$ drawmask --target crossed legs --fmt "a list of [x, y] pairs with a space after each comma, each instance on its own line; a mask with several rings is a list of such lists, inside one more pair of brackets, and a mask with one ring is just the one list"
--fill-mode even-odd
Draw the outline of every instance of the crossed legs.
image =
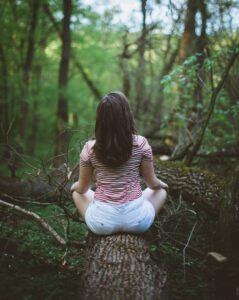
[[[166, 190], [162, 189], [157, 190], [153, 190], [149, 188], [146, 188], [143, 192], [143, 194], [144, 198], [151, 202], [155, 210], [156, 216], [162, 208], [166, 200], [167, 194]], [[90, 189], [84, 194], [80, 194], [74, 191], [72, 195], [75, 204], [81, 216], [85, 219], [85, 213], [90, 203], [94, 198], [94, 192]]]
[[143, 192], [143, 194], [144, 198], [148, 200], [153, 206], [155, 210], [155, 214], [157, 215], [162, 208], [165, 202], [167, 197], [167, 193], [165, 189], [153, 190], [149, 188], [146, 188]]
[[75, 191], [73, 192], [72, 196], [75, 204], [80, 214], [83, 218], [85, 221], [85, 214], [86, 210], [88, 207], [90, 203], [94, 198], [94, 192], [90, 189], [84, 194], [80, 194]]

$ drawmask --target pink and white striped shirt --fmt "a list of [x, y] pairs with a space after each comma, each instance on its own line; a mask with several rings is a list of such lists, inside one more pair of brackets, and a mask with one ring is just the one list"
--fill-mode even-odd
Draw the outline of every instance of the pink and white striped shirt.
[[153, 159], [152, 150], [145, 137], [138, 135], [133, 135], [133, 144], [131, 157], [124, 163], [118, 167], [114, 168], [109, 167], [98, 161], [92, 148], [95, 144], [95, 140], [89, 140], [84, 146], [80, 155], [80, 165], [84, 167], [92, 167], [95, 171], [96, 185], [95, 198], [100, 201], [105, 202], [111, 202], [119, 204], [126, 203], [142, 196], [142, 191], [140, 183], [140, 165], [143, 160], [147, 160], [152, 161]]

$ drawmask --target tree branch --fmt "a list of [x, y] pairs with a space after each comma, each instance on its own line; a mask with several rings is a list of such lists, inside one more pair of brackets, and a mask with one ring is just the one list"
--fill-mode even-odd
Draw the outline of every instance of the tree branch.
[[218, 95], [222, 88], [228, 76], [230, 70], [239, 55], [239, 51], [234, 49], [233, 53], [230, 58], [222, 76], [221, 79], [216, 87], [213, 91], [211, 97], [207, 114], [204, 123], [198, 136], [197, 137], [196, 141], [193, 145], [192, 150], [191, 150], [186, 158], [185, 163], [188, 165], [190, 165], [194, 157], [197, 153], [202, 143], [206, 129], [209, 123], [210, 118], [213, 112], [214, 108]]
[[11, 208], [12, 209], [25, 215], [29, 217], [41, 225], [41, 227], [43, 227], [58, 243], [62, 245], [66, 245], [67, 243], [50, 225], [37, 214], [31, 211], [21, 208], [20, 206], [11, 204], [2, 200], [0, 200], [0, 205]]

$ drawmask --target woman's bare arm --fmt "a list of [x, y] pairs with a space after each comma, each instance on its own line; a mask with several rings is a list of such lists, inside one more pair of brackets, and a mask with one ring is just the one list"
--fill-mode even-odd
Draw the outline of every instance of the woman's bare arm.
[[84, 167], [80, 166], [79, 179], [78, 181], [74, 183], [71, 187], [71, 192], [75, 191], [81, 194], [85, 194], [88, 190], [90, 186], [92, 180], [93, 174], [93, 168], [91, 167]]
[[164, 188], [168, 188], [168, 185], [162, 181], [157, 178], [155, 174], [154, 169], [153, 163], [152, 161], [148, 161], [144, 160], [146, 161], [142, 161], [141, 166], [141, 173], [144, 180], [147, 186], [151, 189], [157, 189]]

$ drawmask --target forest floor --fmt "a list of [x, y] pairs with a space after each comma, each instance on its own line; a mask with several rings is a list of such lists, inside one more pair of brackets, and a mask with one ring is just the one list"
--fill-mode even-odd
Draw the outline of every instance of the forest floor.
[[[25, 219], [13, 211], [0, 208], [1, 223], [0, 244], [1, 249], [0, 264], [0, 291], [1, 299], [7, 300], [14, 299], [24, 299], [28, 300], [41, 299], [75, 299], [79, 293], [79, 286], [80, 276], [84, 262], [84, 255], [83, 250], [72, 247], [60, 246], [37, 225], [30, 220]], [[170, 293], [170, 299], [199, 300], [219, 300], [215, 290], [215, 268], [210, 265], [206, 255], [210, 250], [215, 222], [208, 219], [206, 215], [200, 214], [199, 220], [195, 216], [191, 205], [184, 202], [175, 208], [175, 200], [178, 204], [179, 199], [170, 198], [165, 210], [155, 222], [155, 226], [159, 232], [156, 240], [151, 241], [150, 249], [153, 258], [161, 261], [168, 271], [168, 281]], [[62, 210], [55, 205], [41, 206], [28, 204], [23, 207], [36, 212], [42, 217], [60, 234], [65, 236], [67, 223]], [[86, 225], [70, 221], [68, 239], [85, 241], [87, 234]], [[229, 174], [231, 165], [226, 163], [223, 168], [214, 162], [209, 164], [202, 161], [201, 166], [222, 175]], [[74, 210], [73, 204], [69, 202], [69, 209]]]

